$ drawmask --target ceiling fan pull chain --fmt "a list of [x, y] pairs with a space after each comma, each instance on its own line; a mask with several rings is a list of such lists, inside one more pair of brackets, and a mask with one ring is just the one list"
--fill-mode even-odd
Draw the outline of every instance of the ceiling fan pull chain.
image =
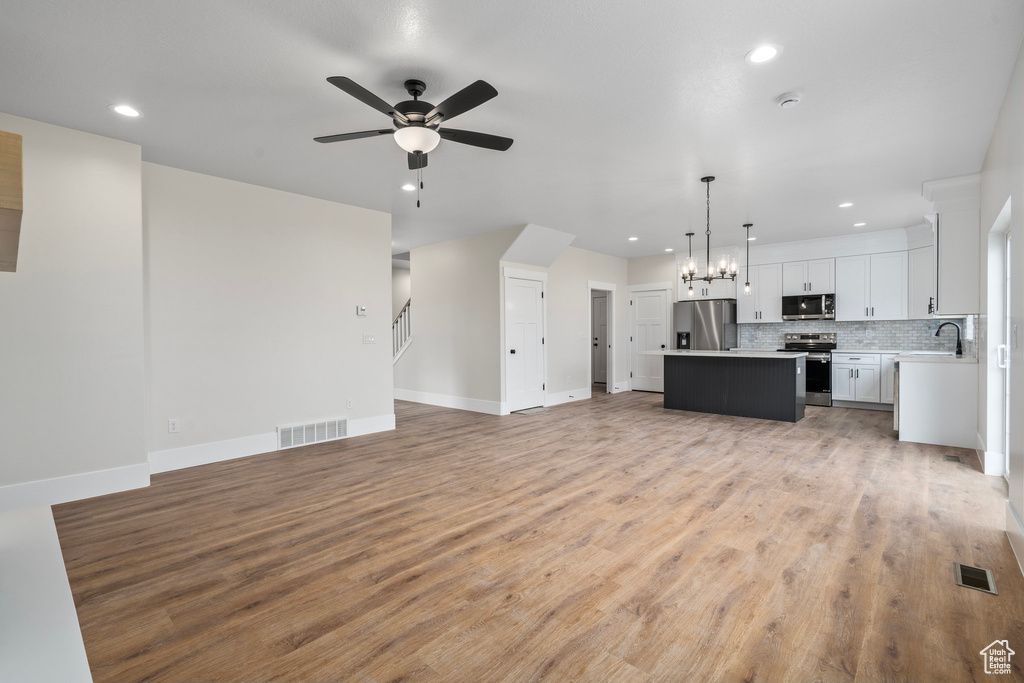
[[420, 193], [423, 188], [422, 173], [422, 166], [418, 164], [417, 173], [417, 208], [420, 208], [421, 204], [420, 199]]

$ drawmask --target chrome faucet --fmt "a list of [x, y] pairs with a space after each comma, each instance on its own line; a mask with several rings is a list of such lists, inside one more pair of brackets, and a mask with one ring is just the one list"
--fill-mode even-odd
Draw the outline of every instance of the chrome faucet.
[[941, 324], [937, 329], [935, 334], [936, 338], [940, 336], [940, 332], [942, 328], [948, 325], [952, 325], [957, 329], [956, 357], [962, 357], [963, 353], [961, 339], [961, 326], [957, 323], [950, 321], [948, 321]]

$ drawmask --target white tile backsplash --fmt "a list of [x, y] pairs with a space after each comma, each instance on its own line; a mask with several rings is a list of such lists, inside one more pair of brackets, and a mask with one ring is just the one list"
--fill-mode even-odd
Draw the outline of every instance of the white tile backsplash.
[[[869, 350], [874, 349], [899, 350], [924, 350], [951, 351], [955, 350], [956, 333], [952, 328], [945, 329], [940, 337], [935, 337], [935, 332], [944, 320], [871, 321], [858, 322], [816, 321], [787, 321], [780, 323], [749, 323], [737, 325], [740, 348], [783, 348], [785, 333], [832, 332], [837, 333], [837, 344], [839, 349]], [[964, 355], [977, 356], [975, 341], [964, 339], [963, 343]], [[972, 316], [975, 328], [978, 323], [977, 316]], [[963, 326], [964, 319], [954, 320]]]

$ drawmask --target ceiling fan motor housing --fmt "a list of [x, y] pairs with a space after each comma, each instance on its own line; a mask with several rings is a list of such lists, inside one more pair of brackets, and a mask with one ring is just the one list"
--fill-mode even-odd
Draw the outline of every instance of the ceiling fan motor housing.
[[[402, 128], [411, 125], [424, 125], [426, 114], [430, 112], [435, 106], [428, 102], [420, 100], [407, 100], [396, 104], [394, 108], [408, 119], [410, 123], [408, 124], [402, 122], [396, 118], [394, 124], [396, 128]], [[437, 117], [435, 121], [426, 125], [431, 128], [437, 128], [441, 122], [441, 118]]]

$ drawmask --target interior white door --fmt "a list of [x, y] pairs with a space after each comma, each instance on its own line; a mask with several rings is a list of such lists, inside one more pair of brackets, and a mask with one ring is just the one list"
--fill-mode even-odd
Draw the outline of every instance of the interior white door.
[[647, 351], [664, 350], [668, 348], [668, 316], [669, 292], [665, 290], [634, 291], [631, 300], [631, 355], [632, 379], [631, 388], [636, 390], [664, 392], [664, 360], [663, 356], [643, 355]]
[[508, 277], [505, 288], [505, 351], [507, 404], [510, 412], [544, 405], [545, 395], [544, 346], [543, 282]]
[[592, 359], [593, 367], [592, 372], [593, 382], [600, 383], [607, 383], [607, 354], [608, 350], [607, 331], [607, 295], [595, 295], [592, 300]]

